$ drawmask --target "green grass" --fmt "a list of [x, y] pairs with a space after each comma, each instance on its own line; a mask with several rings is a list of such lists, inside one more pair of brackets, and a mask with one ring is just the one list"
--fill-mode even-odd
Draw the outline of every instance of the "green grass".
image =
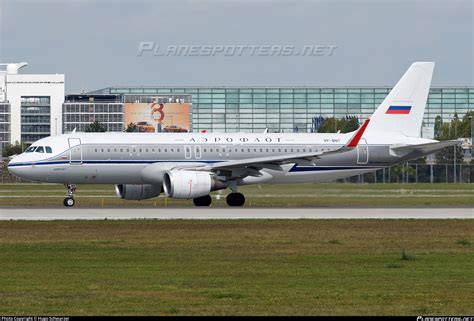
[[[41, 222], [14, 221], [0, 223], [0, 315], [125, 315], [246, 315], [250, 314], [319, 315], [417, 315], [421, 314], [446, 315], [472, 315], [474, 311], [474, 250], [465, 244], [474, 240], [474, 220], [312, 220], [154, 221], [63, 221]], [[416, 260], [404, 260], [399, 256], [402, 251], [416, 256]]]
[[[432, 207], [445, 206], [474, 206], [474, 184], [348, 184], [329, 183], [325, 184], [262, 185], [243, 186], [239, 190], [247, 196], [246, 206], [276, 207], [346, 206], [377, 206], [381, 207], [392, 206]], [[57, 184], [2, 184], [0, 188], [0, 206], [45, 206], [62, 207], [62, 201], [66, 194], [64, 186]], [[177, 200], [169, 199], [163, 196], [147, 200], [137, 201], [127, 201], [116, 198], [113, 185], [79, 185], [77, 191], [77, 206], [88, 207], [118, 206], [125, 207], [143, 207], [192, 206], [192, 202], [187, 200]], [[228, 191], [212, 192], [214, 198], [212, 207], [226, 207], [225, 198]]]

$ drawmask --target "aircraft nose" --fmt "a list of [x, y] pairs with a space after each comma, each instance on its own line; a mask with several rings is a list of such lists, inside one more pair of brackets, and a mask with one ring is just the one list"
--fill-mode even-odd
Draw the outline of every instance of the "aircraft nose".
[[13, 161], [13, 160], [9, 162], [7, 168], [9, 172], [15, 175], [17, 175], [18, 171], [18, 166], [15, 166], [19, 163]]

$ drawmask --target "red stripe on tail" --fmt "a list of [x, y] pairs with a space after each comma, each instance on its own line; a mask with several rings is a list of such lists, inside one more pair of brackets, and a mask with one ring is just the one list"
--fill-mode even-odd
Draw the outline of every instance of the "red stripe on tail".
[[353, 148], [357, 146], [365, 130], [369, 123], [370, 119], [367, 119], [364, 123], [359, 129], [348, 144], [347, 143], [346, 147]]

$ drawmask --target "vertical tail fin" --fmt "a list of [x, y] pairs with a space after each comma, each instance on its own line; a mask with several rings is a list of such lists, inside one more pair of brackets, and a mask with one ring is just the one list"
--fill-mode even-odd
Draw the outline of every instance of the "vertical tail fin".
[[373, 114], [369, 125], [366, 131], [368, 135], [390, 133], [396, 133], [413, 137], [420, 137], [422, 121], [429, 91], [435, 62], [415, 62], [409, 68]]

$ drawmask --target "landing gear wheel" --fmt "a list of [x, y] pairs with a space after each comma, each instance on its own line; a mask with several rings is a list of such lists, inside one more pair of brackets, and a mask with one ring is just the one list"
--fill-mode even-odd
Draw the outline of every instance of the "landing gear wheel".
[[234, 192], [236, 193], [231, 193], [227, 196], [226, 201], [229, 206], [243, 206], [245, 202], [245, 197], [242, 193]]
[[70, 197], [66, 197], [63, 202], [64, 206], [69, 207], [71, 207], [75, 205], [75, 201], [74, 198]]
[[207, 196], [204, 196], [192, 199], [195, 206], [202, 206], [207, 207], [211, 205], [212, 199], [210, 195], [205, 195]]
[[64, 206], [69, 207], [71, 207], [75, 205], [75, 201], [74, 196], [76, 189], [76, 185], [74, 184], [65, 184], [65, 185], [67, 189], [67, 196], [64, 200], [63, 202]]

